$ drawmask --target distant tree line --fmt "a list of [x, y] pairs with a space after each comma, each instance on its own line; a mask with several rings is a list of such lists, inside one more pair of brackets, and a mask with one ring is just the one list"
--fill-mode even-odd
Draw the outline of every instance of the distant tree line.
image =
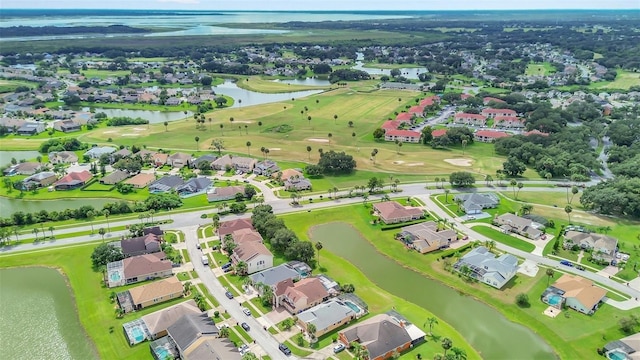
[[122, 34], [147, 33], [151, 32], [150, 30], [122, 25], [111, 25], [109, 26], [73, 26], [69, 27], [47, 26], [38, 27], [28, 26], [16, 26], [3, 28], [2, 33], [4, 37], [21, 37], [36, 36], [59, 35], [86, 34]]

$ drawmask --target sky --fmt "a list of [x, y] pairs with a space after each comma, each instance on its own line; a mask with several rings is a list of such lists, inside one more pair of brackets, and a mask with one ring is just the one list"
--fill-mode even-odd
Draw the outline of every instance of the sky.
[[403, 0], [398, 2], [386, 0], [238, 0], [113, 0], [105, 1], [99, 0], [0, 0], [0, 13], [2, 8], [32, 8], [55, 9], [81, 8], [94, 9], [159, 9], [204, 10], [497, 10], [528, 9], [640, 9], [640, 0], [520, 0], [514, 1], [496, 0]]

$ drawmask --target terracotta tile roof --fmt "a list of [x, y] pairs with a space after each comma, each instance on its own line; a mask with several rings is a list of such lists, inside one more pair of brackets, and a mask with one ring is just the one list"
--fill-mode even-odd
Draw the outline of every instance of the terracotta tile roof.
[[236, 219], [238, 220], [233, 220], [222, 222], [219, 225], [217, 232], [221, 239], [228, 234], [232, 234], [234, 231], [247, 228], [255, 230], [250, 219]]
[[181, 293], [183, 290], [183, 286], [176, 276], [164, 279], [129, 289], [129, 292], [133, 300], [134, 304], [139, 304], [172, 294]]
[[238, 244], [242, 244], [248, 242], [262, 242], [263, 240], [262, 236], [256, 231], [252, 228], [244, 228], [239, 230], [233, 231], [232, 235], [234, 242]]
[[606, 295], [607, 291], [604, 289], [594, 285], [592, 281], [578, 276], [576, 275], [564, 274], [552, 285], [561, 290], [565, 291], [564, 298], [572, 297], [576, 298], [582, 305], [589, 309], [593, 308]]
[[92, 174], [88, 171], [84, 170], [80, 172], [72, 172], [66, 175], [57, 181], [54, 185], [58, 185], [70, 183], [85, 182], [92, 178]]
[[511, 136], [507, 133], [499, 131], [485, 130], [480, 130], [475, 133], [476, 137], [497, 138], [498, 138], [506, 137]]
[[263, 255], [272, 256], [272, 253], [260, 242], [244, 242], [237, 246], [233, 251], [233, 257], [238, 261], [242, 261], [247, 262], [259, 255]]
[[437, 129], [432, 131], [432, 135], [435, 139], [435, 137], [439, 137], [445, 135], [447, 131], [447, 129]]
[[399, 120], [410, 121], [412, 117], [412, 114], [405, 112], [401, 112], [396, 116], [396, 120]]
[[307, 304], [317, 302], [329, 296], [329, 294], [325, 288], [320, 280], [316, 278], [306, 278], [292, 284], [294, 285], [287, 288], [283, 294], [295, 303], [299, 299], [304, 297], [307, 298]]
[[398, 203], [394, 201], [385, 201], [387, 202], [374, 203], [374, 207], [383, 219], [390, 220], [411, 216], [421, 215], [424, 213], [421, 209], [410, 207], [405, 207]]
[[155, 180], [155, 176], [154, 174], [146, 173], [140, 173], [129, 179], [125, 181], [126, 184], [130, 184], [141, 188], [146, 186]]
[[410, 130], [395, 130], [391, 129], [386, 131], [385, 135], [390, 136], [412, 137], [416, 137], [420, 138], [421, 134], [422, 133], [414, 131]]

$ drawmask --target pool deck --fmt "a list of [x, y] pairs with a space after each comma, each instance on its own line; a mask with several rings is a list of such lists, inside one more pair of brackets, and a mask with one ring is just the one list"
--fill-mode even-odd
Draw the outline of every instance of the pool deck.
[[554, 318], [558, 315], [559, 315], [561, 311], [556, 308], [549, 306], [543, 313], [543, 314], [552, 318]]

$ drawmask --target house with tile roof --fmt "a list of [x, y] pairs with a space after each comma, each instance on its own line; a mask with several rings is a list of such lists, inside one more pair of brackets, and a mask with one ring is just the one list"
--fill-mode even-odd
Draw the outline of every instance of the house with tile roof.
[[123, 292], [117, 294], [118, 305], [126, 312], [130, 312], [135, 310], [139, 310], [157, 304], [182, 297], [184, 288], [182, 284], [177, 277], [173, 276], [168, 278], [135, 287]]
[[564, 307], [568, 307], [584, 314], [591, 315], [597, 310], [607, 293], [607, 290], [595, 285], [592, 281], [576, 275], [568, 274], [563, 274], [559, 279], [546, 289], [540, 298], [543, 302], [560, 310]]
[[136, 188], [140, 188], [138, 189], [144, 188], [156, 180], [156, 178], [154, 174], [148, 173], [140, 173], [125, 181], [125, 184], [129, 184]]
[[59, 152], [51, 152], [48, 154], [49, 162], [52, 164], [56, 164], [61, 163], [65, 164], [76, 163], [78, 162], [78, 157], [74, 152], [70, 151], [61, 151]]
[[83, 186], [92, 178], [92, 174], [88, 170], [84, 170], [80, 172], [73, 172], [69, 173], [61, 178], [53, 184], [55, 190], [70, 190], [78, 188]]
[[373, 204], [374, 211], [385, 224], [391, 224], [419, 219], [424, 217], [424, 211], [421, 209], [413, 207], [406, 207], [394, 201], [386, 201]]
[[167, 164], [172, 167], [177, 168], [181, 168], [189, 165], [189, 163], [192, 159], [192, 156], [188, 154], [179, 152], [177, 153], [171, 154], [167, 159]]
[[47, 171], [43, 172], [37, 173], [26, 178], [22, 182], [23, 188], [26, 190], [43, 187], [49, 186], [57, 180], [57, 175], [53, 172], [48, 172]]
[[596, 259], [610, 262], [615, 259], [615, 254], [616, 256], [618, 242], [616, 238], [600, 234], [575, 231], [571, 230], [564, 233], [564, 241], [563, 245], [567, 248], [571, 248], [573, 245], [577, 245], [582, 249], [591, 250], [591, 256]]
[[107, 264], [107, 269], [106, 280], [109, 288], [126, 285], [153, 279], [172, 276], [172, 262], [166, 259], [165, 252], [160, 252], [130, 257], [125, 259]]
[[291, 279], [286, 279], [276, 284], [274, 294], [274, 307], [282, 306], [293, 315], [297, 314], [321, 303], [328, 299], [330, 295], [320, 280], [316, 278], [311, 277], [295, 282]]
[[403, 227], [400, 233], [397, 234], [396, 238], [400, 239], [402, 242], [421, 253], [427, 253], [448, 247], [452, 242], [457, 240], [457, 233], [451, 229], [444, 229], [439, 231], [438, 224], [433, 221], [430, 221]]
[[394, 141], [398, 140], [404, 143], [419, 143], [421, 136], [421, 132], [410, 130], [406, 130], [390, 129], [385, 131], [385, 141]]
[[262, 242], [254, 241], [247, 241], [241, 243], [232, 250], [231, 259], [232, 264], [236, 265], [241, 262], [247, 263], [247, 269], [246, 274], [252, 274], [259, 271], [273, 267], [273, 255]]
[[225, 221], [220, 223], [216, 231], [216, 232], [220, 239], [224, 239], [225, 236], [229, 234], [233, 234], [235, 231], [243, 229], [249, 229], [255, 231], [255, 229], [250, 218], [246, 219], [240, 219]]
[[485, 247], [481, 246], [473, 249], [462, 257], [459, 261], [454, 264], [454, 269], [463, 273], [465, 272], [464, 268], [469, 269], [469, 276], [500, 290], [508, 281], [514, 277], [518, 268], [518, 259], [514, 256], [510, 254], [503, 254], [497, 257]]
[[506, 128], [513, 129], [520, 129], [524, 128], [525, 124], [525, 120], [515, 116], [496, 116], [494, 119], [494, 127]]
[[235, 231], [231, 234], [233, 241], [238, 245], [249, 242], [256, 242], [263, 243], [263, 239], [261, 235], [256, 231], [252, 228], [244, 228]]
[[227, 200], [231, 200], [235, 199], [238, 193], [244, 194], [245, 190], [244, 186], [228, 186], [226, 187], [215, 187], [207, 192], [206, 194], [208, 202], [214, 202]]
[[510, 134], [502, 131], [488, 130], [479, 130], [474, 133], [474, 140], [487, 143], [491, 143], [500, 138], [512, 136]]
[[518, 116], [517, 115], [516, 111], [509, 109], [500, 109], [490, 108], [486, 108], [481, 111], [482, 112], [480, 113], [488, 118], [494, 118], [494, 119], [499, 116], [507, 117], [511, 116], [512, 117]]
[[454, 119], [454, 123], [457, 124], [473, 126], [485, 126], [487, 121], [486, 116], [480, 114], [476, 114], [466, 113], [461, 112], [455, 114]]
[[150, 335], [150, 339], [156, 339], [167, 335], [167, 328], [183, 316], [187, 314], [202, 314], [201, 310], [197, 306], [195, 301], [191, 299], [155, 312], [146, 315], [141, 318]]

